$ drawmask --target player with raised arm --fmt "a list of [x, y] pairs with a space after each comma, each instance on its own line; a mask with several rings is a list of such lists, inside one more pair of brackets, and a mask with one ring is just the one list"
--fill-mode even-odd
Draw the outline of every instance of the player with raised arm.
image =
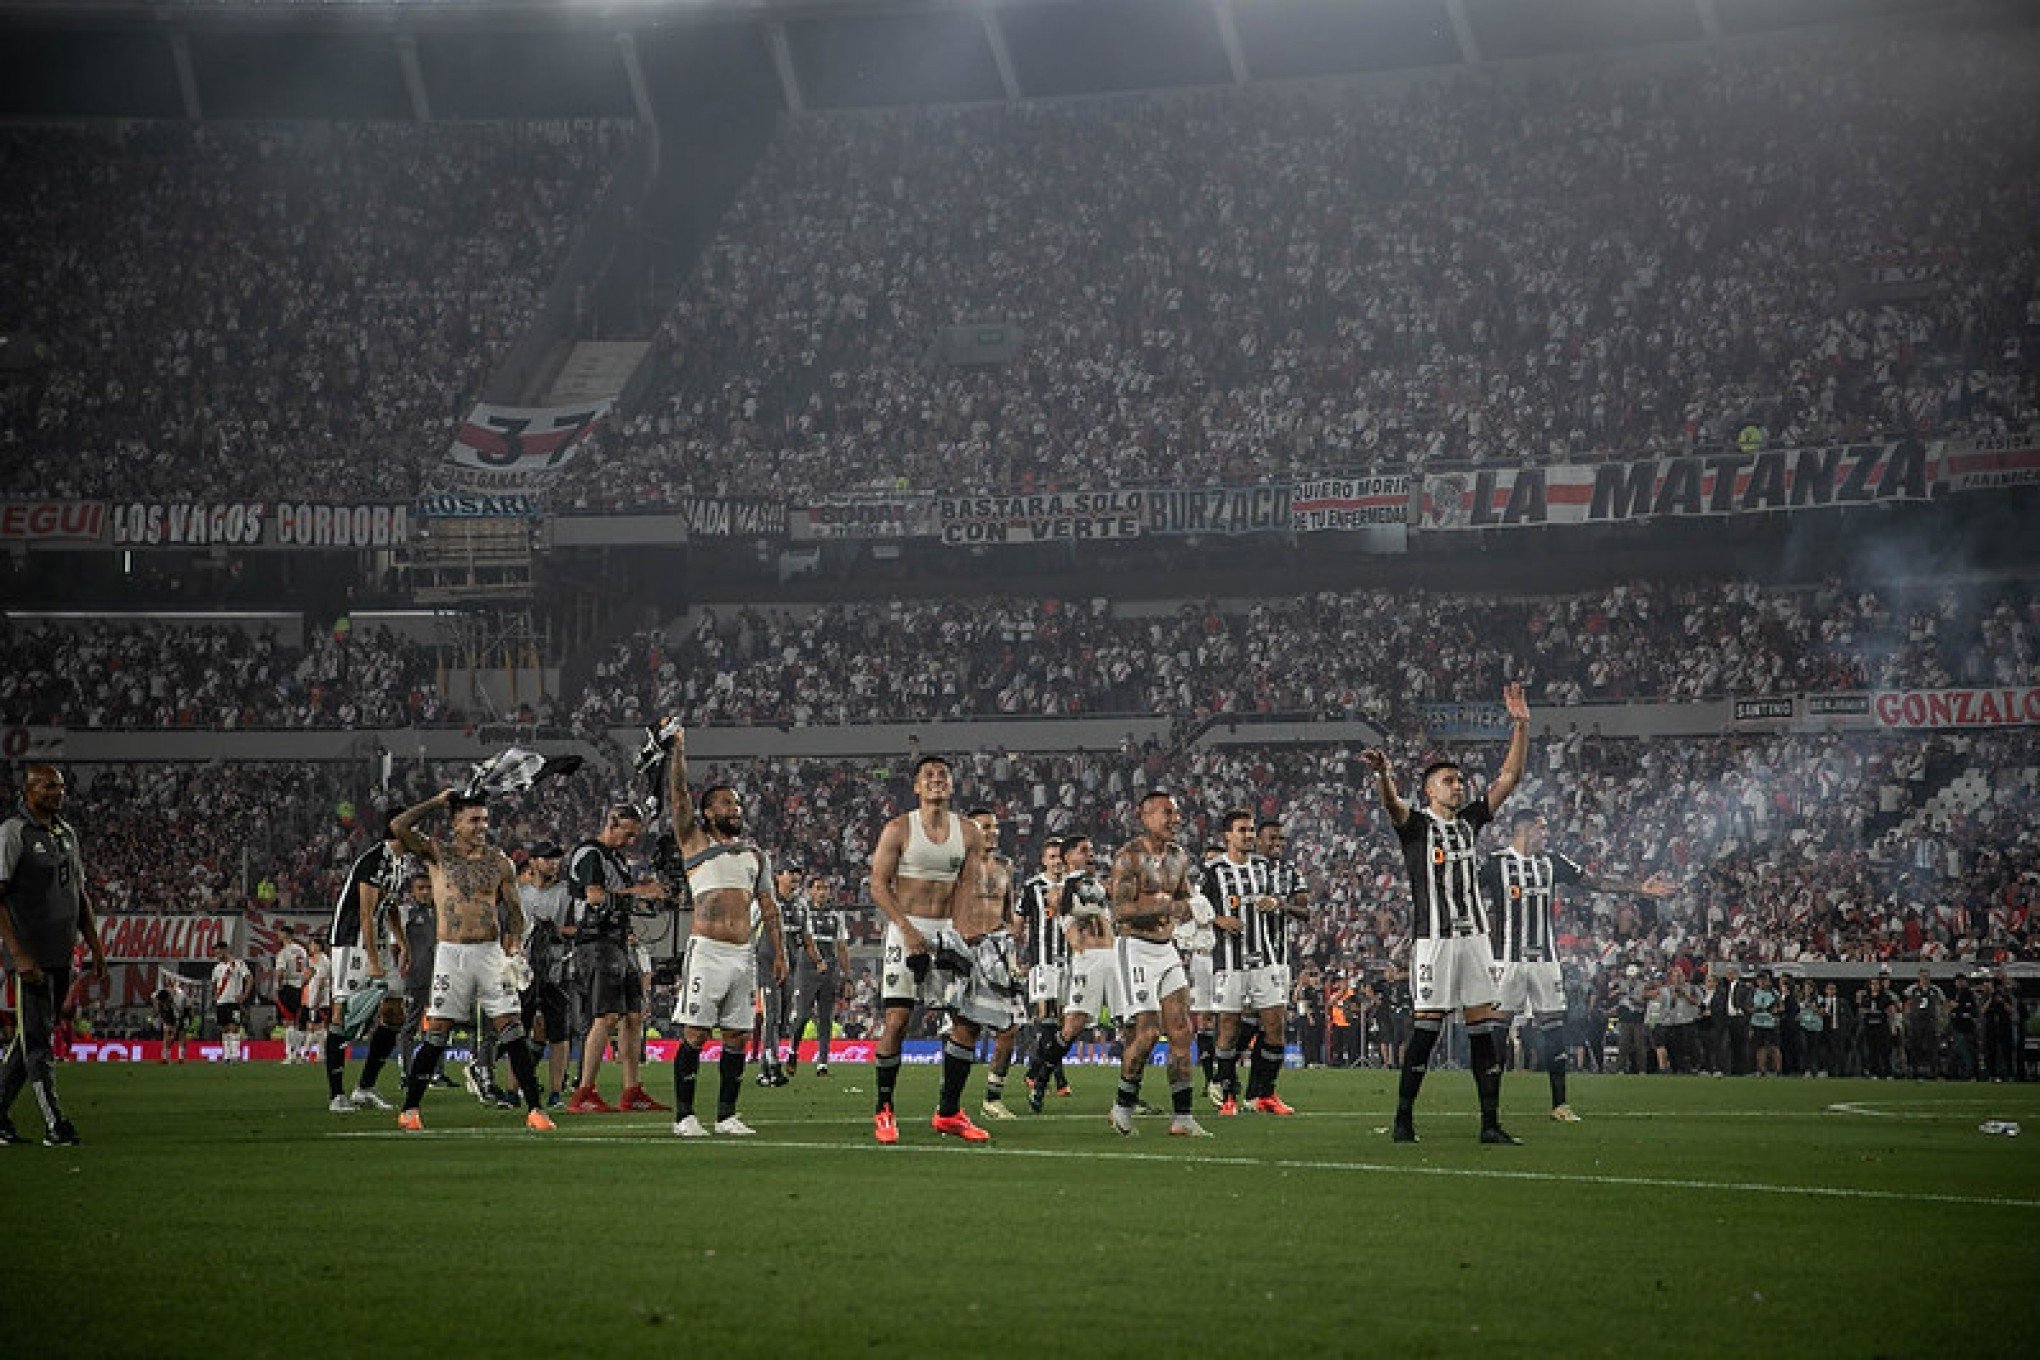
[[[507, 1053], [527, 1107], [525, 1126], [540, 1132], [555, 1128], [540, 1106], [540, 1087], [522, 1023], [512, 960], [522, 960], [524, 918], [513, 862], [488, 841], [489, 811], [486, 802], [448, 789], [394, 817], [389, 830], [408, 852], [424, 862], [430, 875], [437, 929], [431, 991], [419, 1044], [413, 1055], [399, 1127], [415, 1132], [423, 1128], [420, 1110], [424, 1093], [440, 1070], [452, 1024], [481, 1012], [493, 1022], [499, 1044]], [[451, 838], [441, 843], [416, 829], [425, 816], [441, 807], [449, 811]]]
[[756, 959], [751, 934], [754, 903], [764, 935], [771, 943], [774, 987], [785, 985], [788, 961], [769, 858], [759, 846], [743, 837], [743, 802], [734, 787], [715, 783], [701, 792], [698, 807], [687, 785], [684, 731], [676, 717], [661, 731], [668, 744], [667, 803], [676, 844], [683, 859], [694, 908], [692, 930], [674, 1020], [684, 1028], [675, 1059], [676, 1120], [672, 1129], [677, 1136], [696, 1139], [711, 1136], [693, 1111], [702, 1049], [718, 1028], [721, 1032], [720, 1081], [715, 1134], [750, 1137], [755, 1131], [737, 1116], [747, 1048], [755, 1019]]
[[[961, 942], [951, 925], [980, 882], [983, 847], [979, 826], [951, 811], [954, 784], [949, 762], [937, 756], [923, 756], [912, 771], [917, 807], [886, 822], [874, 850], [869, 885], [874, 901], [887, 919], [882, 958], [881, 999], [884, 1011], [875, 1047], [876, 1087], [875, 1138], [886, 1145], [899, 1141], [894, 1099], [906, 1030], [916, 1005], [946, 1009], [951, 989], [934, 962], [939, 936]], [[937, 1132], [975, 1143], [991, 1139], [960, 1109], [981, 1025], [960, 1012], [952, 1012], [949, 1037], [944, 1041], [940, 1098], [931, 1125]]]
[[1133, 1117], [1147, 1060], [1159, 1038], [1165, 1034], [1170, 1045], [1166, 1067], [1172, 1098], [1171, 1137], [1208, 1137], [1191, 1112], [1193, 1045], [1189, 1014], [1189, 977], [1172, 938], [1178, 921], [1189, 920], [1194, 862], [1175, 839], [1183, 818], [1172, 794], [1153, 789], [1138, 804], [1141, 833], [1116, 854], [1107, 887], [1115, 931], [1118, 981], [1131, 1031], [1125, 1038], [1121, 1077], [1110, 1114], [1111, 1127], [1124, 1136], [1134, 1133]]
[[1642, 881], [1596, 878], [1567, 856], [1548, 850], [1548, 824], [1542, 811], [1523, 808], [1511, 816], [1511, 843], [1486, 859], [1482, 869], [1482, 893], [1499, 928], [1492, 934], [1497, 990], [1505, 1027], [1518, 1015], [1528, 1014], [1538, 1034], [1550, 1083], [1553, 1121], [1580, 1122], [1567, 1100], [1567, 1049], [1562, 1036], [1567, 1004], [1555, 937], [1556, 887], [1574, 884], [1594, 893], [1632, 893], [1661, 899], [1676, 891], [1670, 879], [1661, 874]]
[[1392, 1138], [1398, 1142], [1417, 1142], [1412, 1115], [1429, 1059], [1451, 1010], [1460, 1010], [1467, 1026], [1471, 1062], [1480, 1108], [1480, 1142], [1516, 1145], [1521, 1142], [1498, 1124], [1501, 1077], [1501, 1031], [1487, 913], [1480, 894], [1476, 837], [1522, 780], [1528, 752], [1529, 709], [1520, 684], [1510, 684], [1503, 698], [1513, 731], [1502, 768], [1483, 796], [1470, 799], [1461, 766], [1447, 758], [1431, 761], [1419, 777], [1419, 804], [1406, 803], [1400, 796], [1385, 752], [1367, 749], [1362, 758], [1376, 776], [1378, 796], [1401, 842], [1413, 895], [1411, 964], [1415, 1014], [1413, 1033], [1404, 1055]]

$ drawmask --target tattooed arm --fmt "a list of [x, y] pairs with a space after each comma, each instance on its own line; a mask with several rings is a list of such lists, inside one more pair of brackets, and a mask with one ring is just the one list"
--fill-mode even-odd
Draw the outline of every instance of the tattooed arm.
[[684, 744], [684, 732], [674, 719], [674, 730], [668, 755], [667, 776], [667, 802], [676, 842], [684, 851], [700, 833], [695, 810], [688, 788]]
[[447, 806], [454, 794], [453, 789], [443, 789], [433, 797], [400, 813], [390, 823], [390, 834], [402, 843], [407, 851], [428, 863], [436, 863], [438, 859], [437, 844], [416, 830], [416, 824], [435, 808]]
[[525, 917], [513, 862], [499, 852], [498, 856], [501, 872], [498, 887], [498, 900], [504, 910], [505, 920], [501, 943], [505, 953], [514, 955], [521, 952], [525, 929]]

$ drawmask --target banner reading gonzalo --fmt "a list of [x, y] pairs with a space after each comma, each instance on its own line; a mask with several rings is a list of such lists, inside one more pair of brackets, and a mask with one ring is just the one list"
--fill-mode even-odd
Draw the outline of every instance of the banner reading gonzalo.
[[1146, 493], [1136, 490], [1039, 493], [938, 498], [937, 518], [943, 543], [952, 546], [1027, 544], [1067, 541], [1113, 541], [1140, 538]]

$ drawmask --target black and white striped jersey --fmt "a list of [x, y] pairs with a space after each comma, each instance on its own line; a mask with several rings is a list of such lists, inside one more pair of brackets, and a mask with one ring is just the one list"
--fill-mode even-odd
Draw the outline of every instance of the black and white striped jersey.
[[[1247, 950], [1250, 960], [1258, 958], [1260, 965], [1288, 965], [1290, 961], [1289, 915], [1276, 912], [1251, 912], [1247, 919]], [[1267, 894], [1286, 906], [1292, 897], [1304, 887], [1301, 872], [1287, 862], [1255, 856], [1265, 875]]]
[[1034, 963], [1045, 966], [1059, 966], [1068, 961], [1068, 944], [1060, 928], [1061, 922], [1058, 911], [1064, 880], [1038, 873], [1025, 881], [1021, 889], [1019, 911], [1026, 928]]
[[1543, 962], [1555, 960], [1555, 885], [1578, 883], [1587, 876], [1580, 865], [1561, 854], [1523, 855], [1510, 846], [1488, 857], [1482, 869], [1483, 891], [1498, 928], [1490, 934], [1496, 960], [1506, 962]]
[[1477, 832], [1493, 818], [1484, 796], [1476, 795], [1451, 818], [1439, 817], [1426, 807], [1412, 805], [1408, 817], [1397, 829], [1413, 890], [1412, 937], [1419, 939], [1469, 935], [1488, 931], [1488, 918], [1480, 892]]
[[1269, 892], [1266, 861], [1251, 855], [1247, 861], [1237, 862], [1222, 857], [1205, 865], [1203, 893], [1217, 915], [1242, 918], [1246, 926], [1238, 932], [1215, 926], [1212, 962], [1213, 972], [1226, 972], [1257, 965], [1258, 955], [1251, 950], [1249, 937], [1258, 913], [1251, 903]]
[[385, 842], [379, 841], [353, 860], [337, 899], [328, 932], [328, 946], [334, 948], [360, 948], [360, 895], [363, 887], [373, 887], [378, 895], [377, 919], [381, 919], [398, 902], [407, 877], [404, 856], [391, 854]]

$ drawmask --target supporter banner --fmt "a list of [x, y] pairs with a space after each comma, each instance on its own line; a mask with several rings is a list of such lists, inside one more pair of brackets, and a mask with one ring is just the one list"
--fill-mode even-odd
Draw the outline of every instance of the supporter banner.
[[36, 544], [76, 543], [96, 543], [105, 539], [108, 507], [104, 501], [28, 501], [0, 500], [0, 542]]
[[449, 492], [428, 492], [420, 497], [417, 508], [421, 516], [433, 518], [538, 518], [544, 513], [538, 497], [526, 493], [515, 492], [496, 494]]
[[1795, 716], [1795, 701], [1790, 695], [1781, 697], [1741, 698], [1734, 700], [1733, 711], [1734, 720], [1739, 722], [1789, 720]]
[[938, 536], [940, 529], [936, 516], [936, 499], [932, 494], [905, 493], [889, 496], [839, 498], [794, 510], [789, 517], [789, 536], [796, 541], [881, 540]]
[[112, 540], [115, 547], [225, 547], [251, 549], [354, 549], [394, 547], [408, 541], [411, 507], [404, 505], [338, 505], [307, 503], [130, 503], [112, 508]]
[[1506, 740], [1512, 735], [1512, 724], [1505, 707], [1499, 703], [1476, 702], [1472, 703], [1426, 703], [1418, 706], [1426, 736], [1438, 740]]
[[1934, 492], [1937, 458], [1919, 441], [1903, 440], [1892, 443], [1753, 452], [1729, 452], [1604, 464], [1488, 469], [1427, 475], [1423, 484], [1421, 522], [1424, 529], [1448, 531], [1727, 516], [1927, 500]]
[[1045, 543], [1063, 541], [1126, 541], [1141, 536], [1146, 492], [1136, 490], [1082, 491], [938, 498], [937, 517], [943, 542], [952, 546]]
[[690, 538], [785, 538], [788, 532], [788, 513], [785, 503], [760, 499], [727, 499], [684, 496], [671, 511], [685, 522]]
[[2040, 687], [2009, 687], [2001, 688], [1951, 689], [1923, 691], [1879, 691], [1870, 697], [1870, 711], [1878, 726], [1893, 729], [1925, 729], [2030, 726], [2040, 725]]
[[1141, 493], [1145, 501], [1144, 534], [1164, 536], [1238, 536], [1291, 531], [1291, 487], [1284, 485], [1257, 485], [1238, 487], [1181, 488], [1150, 490]]
[[1845, 717], [1860, 718], [1870, 716], [1870, 694], [1859, 693], [1846, 693], [1811, 694], [1804, 697], [1806, 715], [1810, 717]]
[[1942, 448], [1937, 477], [1937, 490], [1952, 494], [2040, 484], [2040, 430], [2020, 433], [1969, 440]]
[[17, 727], [5, 728], [0, 734], [0, 757], [14, 761], [41, 759], [50, 760], [62, 757], [65, 750], [65, 729], [52, 727]]
[[1298, 483], [1292, 502], [1292, 528], [1299, 533], [1334, 532], [1358, 536], [1358, 544], [1365, 552], [1396, 553], [1407, 551], [1411, 477], [1401, 474], [1314, 479]]
[[211, 960], [214, 949], [222, 943], [230, 944], [234, 918], [219, 916], [171, 916], [111, 914], [101, 917], [99, 925], [107, 959], [128, 962], [162, 962]]
[[607, 413], [612, 403], [607, 399], [564, 407], [522, 408], [479, 403], [457, 430], [441, 473], [450, 490], [506, 492], [541, 490], [555, 482], [572, 460], [585, 437]]

